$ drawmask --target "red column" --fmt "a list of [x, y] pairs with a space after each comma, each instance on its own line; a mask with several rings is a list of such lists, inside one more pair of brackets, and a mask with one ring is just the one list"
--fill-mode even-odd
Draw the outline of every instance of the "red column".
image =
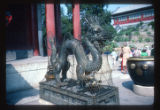
[[34, 56], [38, 56], [39, 54], [38, 38], [38, 34], [37, 23], [37, 14], [36, 10], [37, 12], [36, 8], [37, 9], [35, 4], [31, 4], [31, 35], [32, 33], [31, 37], [32, 35], [32, 40], [33, 46], [34, 50], [33, 48], [34, 52], [33, 51], [34, 55]]
[[119, 24], [119, 19], [117, 17], [117, 24]]
[[46, 26], [47, 40], [47, 50], [48, 56], [51, 56], [51, 46], [49, 42], [49, 38], [54, 38], [55, 36], [55, 23], [54, 8], [54, 4], [52, 3], [47, 3], [45, 4], [46, 16]]
[[75, 3], [72, 5], [73, 17], [73, 34], [75, 39], [81, 40], [81, 31], [80, 18], [80, 7], [79, 3], [75, 2], [77, 3]]

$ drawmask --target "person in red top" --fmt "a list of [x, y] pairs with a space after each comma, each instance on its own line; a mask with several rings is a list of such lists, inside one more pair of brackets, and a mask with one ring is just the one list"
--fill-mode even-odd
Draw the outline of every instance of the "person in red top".
[[121, 47], [121, 51], [120, 58], [122, 58], [121, 65], [121, 72], [123, 72], [123, 47]]

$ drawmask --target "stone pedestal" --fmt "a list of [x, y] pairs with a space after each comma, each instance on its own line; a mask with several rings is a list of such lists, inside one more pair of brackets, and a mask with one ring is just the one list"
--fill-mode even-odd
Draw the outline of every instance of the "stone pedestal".
[[154, 87], [152, 86], [146, 86], [136, 85], [134, 84], [133, 86], [133, 90], [136, 94], [144, 96], [154, 96]]
[[99, 87], [95, 89], [96, 88], [87, 88], [79, 89], [77, 84], [75, 80], [70, 80], [66, 86], [60, 87], [56, 87], [56, 84], [54, 80], [50, 81], [48, 81], [40, 82], [40, 98], [47, 101], [57, 105], [119, 105], [119, 97], [118, 90], [116, 87], [104, 85], [100, 85]]

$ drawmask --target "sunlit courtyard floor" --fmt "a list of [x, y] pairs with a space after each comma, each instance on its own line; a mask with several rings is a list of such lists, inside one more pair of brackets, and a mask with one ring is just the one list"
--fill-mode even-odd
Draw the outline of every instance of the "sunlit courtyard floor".
[[[154, 100], [154, 96], [143, 96], [137, 95], [137, 94], [133, 92], [133, 83], [129, 75], [130, 74], [125, 74], [121, 73], [119, 69], [120, 69], [120, 62], [118, 61], [116, 65], [117, 66], [112, 67], [113, 71], [112, 70], [112, 75], [113, 85], [119, 88], [119, 93], [120, 105], [152, 105]], [[33, 89], [29, 89], [22, 91], [12, 93], [8, 94], [7, 95], [7, 103], [13, 105], [11, 104], [18, 105], [44, 105], [44, 104], [39, 102], [39, 88], [35, 88]], [[112, 64], [112, 62], [110, 59], [110, 64]]]

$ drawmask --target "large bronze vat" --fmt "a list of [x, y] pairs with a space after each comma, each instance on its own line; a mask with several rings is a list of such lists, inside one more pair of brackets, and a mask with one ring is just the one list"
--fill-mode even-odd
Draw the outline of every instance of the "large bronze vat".
[[154, 57], [132, 57], [128, 59], [127, 64], [127, 68], [131, 78], [136, 85], [147, 86], [153, 86], [154, 84]]

